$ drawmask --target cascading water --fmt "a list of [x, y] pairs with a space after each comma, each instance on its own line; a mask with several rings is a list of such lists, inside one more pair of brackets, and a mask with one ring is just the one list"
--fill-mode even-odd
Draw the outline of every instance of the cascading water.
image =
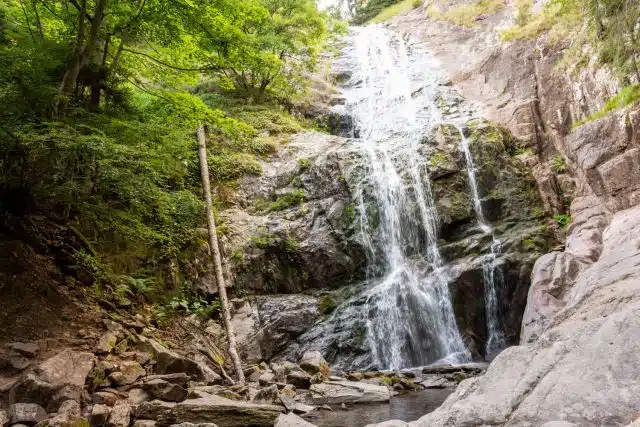
[[369, 270], [368, 279], [354, 295], [339, 306], [329, 318], [305, 333], [304, 340], [321, 349], [337, 367], [394, 369], [423, 365], [444, 359], [450, 362], [468, 361], [470, 356], [458, 330], [448, 287], [450, 281], [438, 249], [438, 221], [426, 167], [427, 158], [420, 152], [422, 140], [435, 123], [437, 109], [434, 102], [438, 92], [437, 78], [427, 73], [437, 68], [416, 47], [408, 47], [400, 36], [382, 27], [374, 25], [354, 30], [352, 41], [339, 60], [351, 74], [349, 81], [344, 84], [345, 111], [353, 120], [357, 139], [353, 140], [354, 166], [347, 173], [349, 182], [354, 183], [354, 195], [363, 244], [368, 251]]
[[457, 326], [449, 289], [455, 267], [444, 264], [438, 248], [438, 218], [428, 173], [427, 143], [437, 127], [443, 125], [456, 126], [460, 132], [474, 210], [481, 232], [492, 237], [491, 251], [483, 260], [483, 281], [488, 334], [487, 353], [504, 346], [504, 335], [499, 321], [496, 288], [500, 286], [501, 270], [497, 264], [501, 245], [484, 215], [476, 181], [476, 170], [467, 139], [460, 126], [471, 117], [471, 111], [444, 118], [437, 104], [445, 97], [450, 98], [453, 92], [438, 83], [444, 81], [438, 73], [439, 67], [419, 45], [407, 42], [399, 35], [379, 25], [354, 29], [343, 52], [334, 64], [336, 71], [341, 71], [342, 91], [345, 101], [342, 113], [349, 117], [354, 127], [345, 175], [352, 188], [362, 243], [368, 255], [368, 279], [363, 283], [348, 287], [341, 303], [330, 316], [303, 334], [288, 351], [298, 354], [303, 349], [319, 349], [334, 366], [344, 369], [395, 369], [424, 365], [438, 361], [461, 363], [471, 359]]
[[[407, 366], [423, 364], [442, 358], [460, 361], [469, 357], [457, 327], [441, 258], [437, 245], [437, 216], [426, 171], [419, 152], [420, 142], [433, 123], [433, 102], [425, 71], [432, 67], [418, 61], [419, 54], [410, 58], [404, 41], [397, 35], [379, 26], [369, 26], [356, 32], [351, 60], [355, 70], [351, 79], [354, 87], [347, 93], [347, 110], [359, 134], [359, 148], [366, 159], [367, 169], [356, 190], [362, 235], [367, 244], [373, 273], [382, 273], [375, 285], [366, 290], [367, 338], [376, 366], [395, 369]], [[375, 210], [373, 217], [371, 212], [372, 204]]]
[[490, 354], [497, 350], [504, 348], [505, 344], [505, 340], [504, 333], [499, 321], [498, 305], [496, 287], [501, 285], [502, 279], [500, 270], [497, 264], [497, 259], [500, 254], [502, 244], [500, 240], [495, 237], [493, 230], [490, 224], [486, 219], [483, 212], [476, 179], [476, 169], [472, 154], [470, 150], [468, 140], [462, 129], [458, 128], [461, 138], [461, 146], [464, 153], [467, 169], [468, 180], [472, 198], [474, 212], [479, 226], [484, 233], [492, 235], [492, 243], [490, 249], [490, 253], [483, 263], [483, 276], [485, 307], [485, 311], [487, 322], [488, 337], [486, 342], [485, 353]]

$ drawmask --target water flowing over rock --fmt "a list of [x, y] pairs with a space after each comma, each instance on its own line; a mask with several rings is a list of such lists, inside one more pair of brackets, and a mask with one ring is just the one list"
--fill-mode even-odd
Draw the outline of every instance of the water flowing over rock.
[[355, 220], [368, 261], [367, 280], [331, 295], [338, 305], [329, 315], [290, 344], [281, 356], [296, 361], [307, 349], [320, 350], [331, 365], [342, 369], [395, 368], [424, 365], [438, 360], [463, 361], [478, 358], [509, 343], [517, 343], [529, 282], [528, 275], [535, 259], [548, 245], [543, 223], [535, 217], [542, 206], [523, 163], [512, 154], [514, 141], [508, 132], [480, 120], [472, 120], [474, 111], [444, 84], [438, 73], [438, 66], [420, 46], [378, 25], [356, 30], [333, 68], [349, 70], [348, 77], [340, 83], [347, 102], [337, 108], [353, 117], [355, 139], [343, 142], [341, 158], [351, 159], [343, 164], [344, 179], [350, 190]]

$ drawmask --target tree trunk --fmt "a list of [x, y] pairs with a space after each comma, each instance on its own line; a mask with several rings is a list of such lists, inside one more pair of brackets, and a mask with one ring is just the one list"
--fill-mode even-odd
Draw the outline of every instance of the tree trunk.
[[222, 314], [229, 344], [229, 353], [231, 357], [239, 383], [244, 383], [245, 381], [240, 358], [237, 352], [234, 331], [231, 322], [231, 318], [224, 277], [221, 256], [219, 248], [213, 211], [206, 147], [206, 140], [204, 127], [201, 123], [197, 130], [197, 134], [199, 146], [199, 156], [202, 182], [206, 206], [206, 212], [208, 227], [210, 252], [212, 260], [222, 308]]

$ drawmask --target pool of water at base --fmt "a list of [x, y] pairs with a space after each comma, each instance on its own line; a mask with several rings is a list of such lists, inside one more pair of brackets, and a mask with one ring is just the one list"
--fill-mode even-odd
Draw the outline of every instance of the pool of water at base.
[[348, 405], [344, 410], [338, 405], [332, 405], [334, 412], [324, 410], [314, 411], [314, 417], [304, 417], [310, 422], [319, 427], [360, 427], [389, 420], [414, 421], [439, 407], [453, 390], [449, 389], [429, 389], [421, 391], [393, 396], [389, 403], [359, 404]]

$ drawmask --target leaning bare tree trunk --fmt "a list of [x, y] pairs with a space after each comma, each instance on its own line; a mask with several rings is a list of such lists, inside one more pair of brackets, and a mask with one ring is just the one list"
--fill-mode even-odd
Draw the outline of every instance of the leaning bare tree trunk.
[[245, 380], [240, 358], [236, 349], [236, 343], [231, 318], [224, 277], [221, 257], [217, 237], [215, 221], [213, 213], [210, 183], [206, 149], [206, 141], [204, 127], [201, 123], [197, 130], [197, 134], [199, 145], [199, 156], [202, 182], [205, 199], [209, 238], [210, 251], [217, 283], [222, 309], [222, 314], [229, 344], [229, 351], [239, 383], [244, 383]]

